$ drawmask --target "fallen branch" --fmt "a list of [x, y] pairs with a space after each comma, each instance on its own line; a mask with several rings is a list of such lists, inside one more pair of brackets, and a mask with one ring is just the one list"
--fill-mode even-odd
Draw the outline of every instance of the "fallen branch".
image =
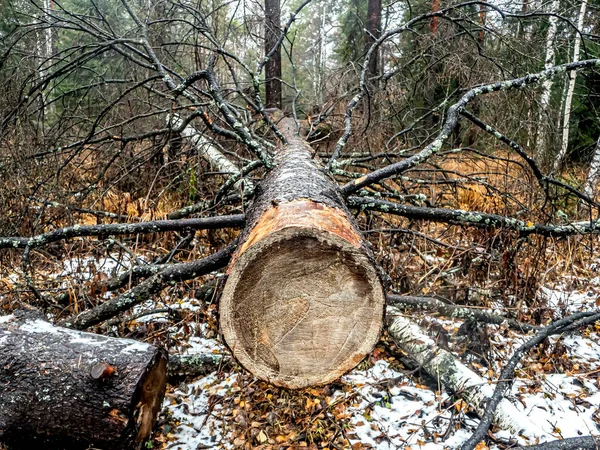
[[514, 371], [525, 353], [539, 344], [550, 336], [573, 330], [585, 325], [591, 324], [600, 319], [600, 313], [596, 312], [581, 312], [559, 320], [554, 322], [542, 329], [533, 337], [517, 349], [506, 364], [500, 375], [494, 391], [488, 401], [484, 411], [479, 415], [481, 419], [479, 424], [476, 430], [470, 438], [462, 445], [461, 450], [473, 450], [484, 437], [487, 433], [489, 427], [496, 414], [496, 410], [502, 403], [508, 401], [502, 397], [507, 389], [511, 386], [515, 376]]
[[435, 311], [450, 318], [473, 320], [480, 322], [491, 324], [500, 325], [504, 323], [511, 329], [521, 332], [526, 332], [540, 329], [540, 327], [521, 322], [482, 310], [473, 308], [448, 304], [432, 297], [403, 296], [392, 294], [387, 294], [387, 303], [389, 306], [402, 307], [407, 307], [413, 309], [420, 309], [428, 311]]
[[[456, 358], [450, 352], [440, 348], [420, 327], [411, 321], [401, 316], [396, 308], [388, 307], [387, 312], [387, 331], [397, 345], [409, 358], [413, 360], [435, 379], [440, 381], [447, 389], [463, 398], [475, 411], [480, 417], [484, 414], [487, 401], [492, 392], [492, 388], [488, 385], [487, 381], [471, 370]], [[537, 437], [543, 437], [544, 433], [510, 402], [503, 398], [497, 410], [493, 415], [493, 420], [500, 428], [509, 430], [511, 433], [518, 434], [525, 428]]]
[[236, 240], [216, 253], [200, 260], [188, 263], [180, 263], [169, 266], [160, 272], [144, 281], [130, 290], [91, 309], [84, 311], [73, 318], [66, 319], [60, 322], [61, 326], [83, 330], [113, 317], [148, 299], [153, 295], [159, 292], [167, 285], [192, 279], [224, 267], [228, 264], [232, 254], [238, 245]]
[[197, 377], [206, 375], [222, 368], [225, 369], [229, 367], [231, 363], [230, 357], [226, 355], [205, 353], [207, 354], [185, 355], [177, 355], [169, 354], [168, 373], [169, 377]]
[[[211, 164], [217, 171], [234, 175], [241, 175], [238, 167], [228, 158], [212, 143], [190, 124], [185, 126], [184, 121], [176, 114], [167, 117], [167, 123], [178, 129], [184, 128], [180, 132], [182, 136], [186, 137], [190, 142], [193, 147], [197, 149], [202, 157]], [[235, 183], [236, 187], [240, 188], [244, 187], [251, 191], [255, 188], [251, 180], [240, 180]]]
[[518, 447], [512, 447], [511, 450], [573, 450], [577, 449], [588, 450], [597, 450], [600, 446], [600, 437], [596, 436], [586, 436], [582, 437], [569, 438], [547, 442], [537, 445]]
[[[402, 173], [422, 163], [438, 152], [453, 132], [459, 120], [461, 112], [465, 109], [468, 103], [480, 95], [495, 92], [523, 88], [566, 72], [584, 68], [592, 68], [600, 66], [600, 59], [592, 59], [555, 66], [549, 69], [533, 74], [529, 74], [520, 78], [498, 82], [473, 88], [466, 93], [460, 100], [449, 108], [446, 113], [446, 119], [438, 136], [421, 151], [403, 160], [374, 171], [344, 185], [341, 190], [344, 195], [349, 195], [365, 187], [377, 183], [382, 180]], [[346, 141], [342, 141], [339, 145], [343, 146]], [[336, 148], [336, 153], [340, 153]]]
[[517, 231], [521, 236], [536, 235], [547, 237], [564, 237], [573, 235], [592, 234], [600, 234], [600, 219], [586, 221], [574, 222], [562, 225], [537, 224], [527, 223], [518, 219], [475, 211], [469, 211], [440, 208], [419, 207], [395, 203], [371, 197], [349, 197], [346, 202], [350, 208], [356, 208], [362, 210], [369, 210], [398, 215], [415, 220], [425, 220], [462, 226], [470, 226], [482, 228], [503, 228]]
[[523, 158], [528, 165], [542, 188], [546, 188], [550, 184], [564, 189], [587, 203], [600, 209], [600, 204], [593, 200], [593, 196], [586, 192], [581, 192], [568, 184], [555, 179], [549, 175], [544, 175], [541, 171], [536, 162], [519, 144], [485, 123], [475, 116], [465, 110], [461, 112], [463, 116], [479, 127], [495, 137], [517, 152], [517, 154]]
[[80, 225], [58, 229], [53, 231], [30, 237], [0, 237], [0, 248], [35, 248], [59, 241], [80, 237], [104, 237], [117, 235], [142, 234], [175, 231], [189, 232], [195, 230], [229, 228], [239, 228], [245, 224], [245, 217], [242, 213], [236, 215], [220, 216], [205, 218], [178, 220], [163, 220], [126, 224], [109, 224], [84, 226]]

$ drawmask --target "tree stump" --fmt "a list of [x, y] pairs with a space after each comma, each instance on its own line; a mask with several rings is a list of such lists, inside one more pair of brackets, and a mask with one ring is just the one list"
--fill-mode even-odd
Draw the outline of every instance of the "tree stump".
[[311, 147], [297, 135], [295, 121], [283, 118], [278, 124], [288, 143], [279, 148], [275, 156], [275, 167], [258, 187], [254, 203], [247, 213], [247, 226], [241, 236], [240, 244], [228, 268], [228, 277], [219, 305], [221, 329], [226, 342], [237, 359], [252, 373], [279, 386], [298, 388], [331, 382], [356, 365], [370, 352], [377, 341], [381, 330], [385, 297], [370, 251], [345, 205], [335, 181], [328, 176], [314, 159]]
[[27, 313], [19, 312], [12, 316], [0, 316], [0, 442], [8, 443], [13, 448], [83, 448], [124, 449], [137, 448], [150, 434], [159, 412], [166, 388], [166, 356], [163, 351], [153, 346], [133, 340], [112, 338], [56, 327]]

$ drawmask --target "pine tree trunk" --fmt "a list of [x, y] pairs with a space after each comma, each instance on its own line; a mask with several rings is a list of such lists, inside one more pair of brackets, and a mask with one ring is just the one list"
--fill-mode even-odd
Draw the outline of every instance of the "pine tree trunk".
[[240, 244], [228, 269], [229, 276], [220, 301], [220, 322], [225, 340], [238, 360], [253, 374], [280, 386], [298, 388], [331, 382], [356, 365], [370, 352], [378, 339], [381, 327], [385, 297], [370, 252], [344, 202], [334, 181], [325, 174], [313, 158], [313, 151], [306, 142], [296, 135], [296, 123], [290, 119], [284, 119], [278, 124], [289, 143], [278, 149], [275, 159], [276, 166], [258, 187], [255, 201], [248, 213], [248, 226], [241, 235]]
[[[281, 64], [281, 52], [279, 47], [269, 58], [265, 66], [266, 88], [266, 108], [282, 108], [282, 88], [281, 77], [282, 73]], [[280, 0], [265, 0], [264, 6], [265, 8], [265, 55], [267, 55], [276, 44], [280, 33]]]
[[137, 448], [150, 434], [160, 409], [166, 386], [166, 371], [167, 361], [164, 352], [150, 345], [127, 339], [118, 339], [56, 327], [28, 313], [18, 312], [11, 316], [0, 317], [0, 441], [11, 444], [11, 448], [63, 448], [84, 449], [90, 447], [117, 449]]
[[[381, 35], [381, 27], [382, 5], [381, 0], [368, 0], [367, 22], [366, 53], [372, 45]], [[378, 75], [378, 50], [371, 55], [369, 62], [369, 74], [374, 77]]]

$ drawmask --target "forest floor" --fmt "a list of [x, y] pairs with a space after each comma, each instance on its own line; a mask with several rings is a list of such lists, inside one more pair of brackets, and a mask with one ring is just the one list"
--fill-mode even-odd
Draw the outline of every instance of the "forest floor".
[[[223, 365], [218, 371], [200, 378], [171, 380], [154, 436], [146, 448], [192, 450], [205, 448], [276, 449], [455, 449], [469, 437], [479, 422], [471, 407], [409, 362], [384, 331], [374, 351], [352, 371], [328, 386], [292, 391], [279, 388], [252, 377], [235, 362]], [[594, 250], [600, 243], [596, 237], [575, 236], [563, 241], [531, 237], [526, 240], [502, 230], [463, 229], [444, 225], [412, 221], [375, 213], [363, 227], [382, 269], [394, 280], [394, 289], [414, 295], [438, 295], [457, 304], [480, 308], [525, 322], [542, 325], [579, 311], [596, 310], [600, 304], [600, 260]], [[494, 427], [477, 450], [501, 449], [600, 432], [600, 326], [582, 331], [550, 338], [523, 358], [508, 398], [527, 418], [519, 435]], [[212, 275], [165, 289], [161, 294], [94, 331], [164, 345], [172, 355], [219, 354], [225, 362], [231, 357], [219, 334], [216, 296], [203, 289], [219, 278]], [[160, 237], [126, 238], [119, 242], [108, 240], [76, 240], [60, 247], [45, 249], [34, 255], [38, 282], [50, 294], [69, 292], [68, 308], [92, 307], [115, 293], [96, 294], [96, 286], [135, 265], [150, 262], [174, 247], [174, 235]], [[501, 326], [446, 319], [435, 314], [403, 312], [429, 332], [440, 347], [447, 348], [493, 387], [512, 352], [530, 337]], [[476, 185], [468, 185], [455, 195], [437, 196], [440, 205], [478, 211], [517, 214], [503, 209], [501, 201]], [[31, 300], [19, 263], [0, 267], [0, 308], [8, 312], [21, 301]], [[178, 261], [192, 261], [211, 253], [235, 236], [233, 229], [197, 233], [190, 250], [177, 255]], [[518, 173], [509, 173], [519, 200], [532, 202], [529, 188]], [[128, 197], [115, 194], [115, 205], [101, 205], [104, 209], [135, 214], [118, 202]], [[481, 168], [468, 160], [459, 169], [503, 173], [500, 167]], [[174, 207], [166, 202], [163, 208], [167, 211]], [[163, 216], [155, 211], [150, 218]]]
[[[431, 449], [456, 448], [470, 436], [479, 422], [466, 403], [447, 393], [432, 380], [407, 373], [407, 368], [398, 362], [398, 355], [384, 337], [371, 356], [333, 386], [290, 393], [253, 380], [239, 369], [221, 372], [169, 388], [162, 416], [169, 419], [157, 440], [172, 449], [223, 448], [289, 448], [294, 446], [317, 448]], [[566, 335], [551, 339], [540, 352], [524, 360], [508, 399], [530, 419], [517, 437], [502, 429], [494, 429], [489, 435], [491, 448], [506, 448], [516, 444], [529, 445], [551, 440], [598, 433], [600, 426], [600, 336], [595, 329], [584, 336]], [[487, 331], [489, 339], [488, 364], [472, 361], [469, 365], [492, 385], [515, 347], [523, 343], [525, 337], [501, 326], [490, 326]], [[538, 293], [557, 308], [572, 312], [595, 308], [600, 290], [600, 277], [595, 277], [584, 289], [567, 291], [563, 283], [540, 289]], [[462, 346], [469, 335], [455, 338], [463, 322], [429, 318], [444, 328], [443, 345], [455, 350], [455, 354], [467, 362]], [[178, 350], [190, 353], [210, 352], [228, 354], [228, 350], [216, 340], [203, 337], [207, 328], [200, 326], [195, 336]]]
[[[384, 333], [375, 351], [356, 368], [331, 385], [297, 391], [278, 388], [254, 378], [234, 363], [206, 376], [169, 385], [158, 426], [149, 448], [192, 450], [206, 448], [251, 448], [274, 449], [284, 448], [341, 449], [457, 449], [471, 434], [479, 422], [467, 403], [447, 392], [437, 382], [405, 362], [402, 354]], [[597, 433], [600, 427], [600, 329], [590, 329], [583, 334], [555, 336], [523, 359], [508, 399], [529, 418], [518, 436], [494, 427], [488, 436], [489, 448], [499, 449]], [[148, 314], [131, 321], [122, 321], [120, 333], [146, 340], [167, 342], [171, 354], [218, 354], [228, 361], [230, 353], [220, 340], [214, 299], [196, 298], [191, 295], [174, 299], [166, 295], [159, 301], [149, 301], [135, 308], [134, 315], [167, 307], [172, 311]], [[411, 315], [407, 314], [434, 335], [439, 346], [449, 349], [492, 385], [512, 352], [528, 338], [503, 326], [481, 326], [428, 314]], [[541, 305], [557, 319], [574, 312], [595, 309], [600, 301], [600, 260], [590, 260], [586, 270], [587, 278], [563, 275], [537, 289], [532, 309]], [[76, 282], [88, 282], [103, 273], [112, 275], [130, 265], [122, 255], [118, 258], [75, 258], [62, 261], [63, 270], [58, 277]], [[499, 303], [489, 309], [506, 315], [505, 306]], [[19, 275], [14, 273], [12, 281], [17, 282]]]

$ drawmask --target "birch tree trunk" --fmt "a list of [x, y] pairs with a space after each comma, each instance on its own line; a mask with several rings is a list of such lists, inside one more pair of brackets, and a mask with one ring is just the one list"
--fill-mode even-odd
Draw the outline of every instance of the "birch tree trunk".
[[585, 195], [593, 199], [598, 183], [600, 179], [600, 136], [597, 142], [592, 160], [590, 166], [584, 190]]
[[[187, 125], [183, 131], [181, 131], [181, 135], [187, 138], [190, 142], [199, 152], [202, 157], [214, 167], [217, 171], [233, 175], [239, 175], [240, 171], [236, 165], [220, 151], [207, 139], [203, 136], [201, 132], [197, 130], [191, 125]], [[180, 128], [184, 121], [176, 114], [167, 116], [167, 123], [176, 128]], [[253, 183], [249, 180], [243, 180], [243, 186], [249, 190], [253, 190]], [[242, 186], [242, 179], [235, 184], [236, 189]]]
[[[51, 15], [53, 7], [53, 0], [43, 0], [43, 17], [47, 24], [43, 30], [39, 38], [38, 49], [38, 55], [40, 62], [38, 72], [38, 76], [41, 82], [48, 76], [48, 67], [50, 66], [53, 49], [53, 44], [52, 29], [50, 25], [51, 21]], [[54, 104], [48, 105], [49, 93], [45, 90], [49, 90], [50, 86], [47, 84], [40, 97], [42, 117], [45, 122], [48, 115], [54, 113]]]
[[[568, 73], [569, 81], [565, 100], [564, 115], [562, 130], [561, 148], [554, 162], [553, 169], [554, 171], [558, 170], [567, 152], [569, 139], [571, 106], [577, 75], [577, 71], [572, 71]], [[580, 57], [581, 37], [580, 33], [583, 28], [587, 5], [587, 0], [582, 0], [581, 6], [577, 23], [577, 30], [575, 36], [574, 48], [572, 62], [578, 62]]]
[[[396, 308], [388, 307], [387, 312], [387, 331], [399, 348], [411, 359], [416, 362], [431, 376], [442, 383], [445, 388], [463, 398], [479, 415], [483, 414], [487, 400], [493, 394], [494, 388], [485, 380], [462, 363], [449, 352], [443, 349], [416, 324], [401, 316]], [[544, 431], [530, 420], [525, 413], [521, 412], [508, 399], [502, 399], [494, 415], [494, 423], [502, 429], [507, 430], [516, 435], [523, 433], [531, 437], [544, 437]]]
[[[548, 123], [547, 112], [551, 96], [553, 82], [553, 78], [546, 78], [542, 84], [542, 90], [540, 100], [540, 106], [538, 118], [538, 136], [536, 148], [536, 154], [540, 157], [545, 157], [548, 153]], [[549, 26], [546, 39], [546, 52], [544, 68], [549, 69], [555, 65], [555, 52], [554, 43], [557, 32], [557, 23], [558, 19], [554, 16], [549, 16]], [[556, 12], [559, 8], [560, 4], [559, 0], [553, 0], [550, 12]]]

